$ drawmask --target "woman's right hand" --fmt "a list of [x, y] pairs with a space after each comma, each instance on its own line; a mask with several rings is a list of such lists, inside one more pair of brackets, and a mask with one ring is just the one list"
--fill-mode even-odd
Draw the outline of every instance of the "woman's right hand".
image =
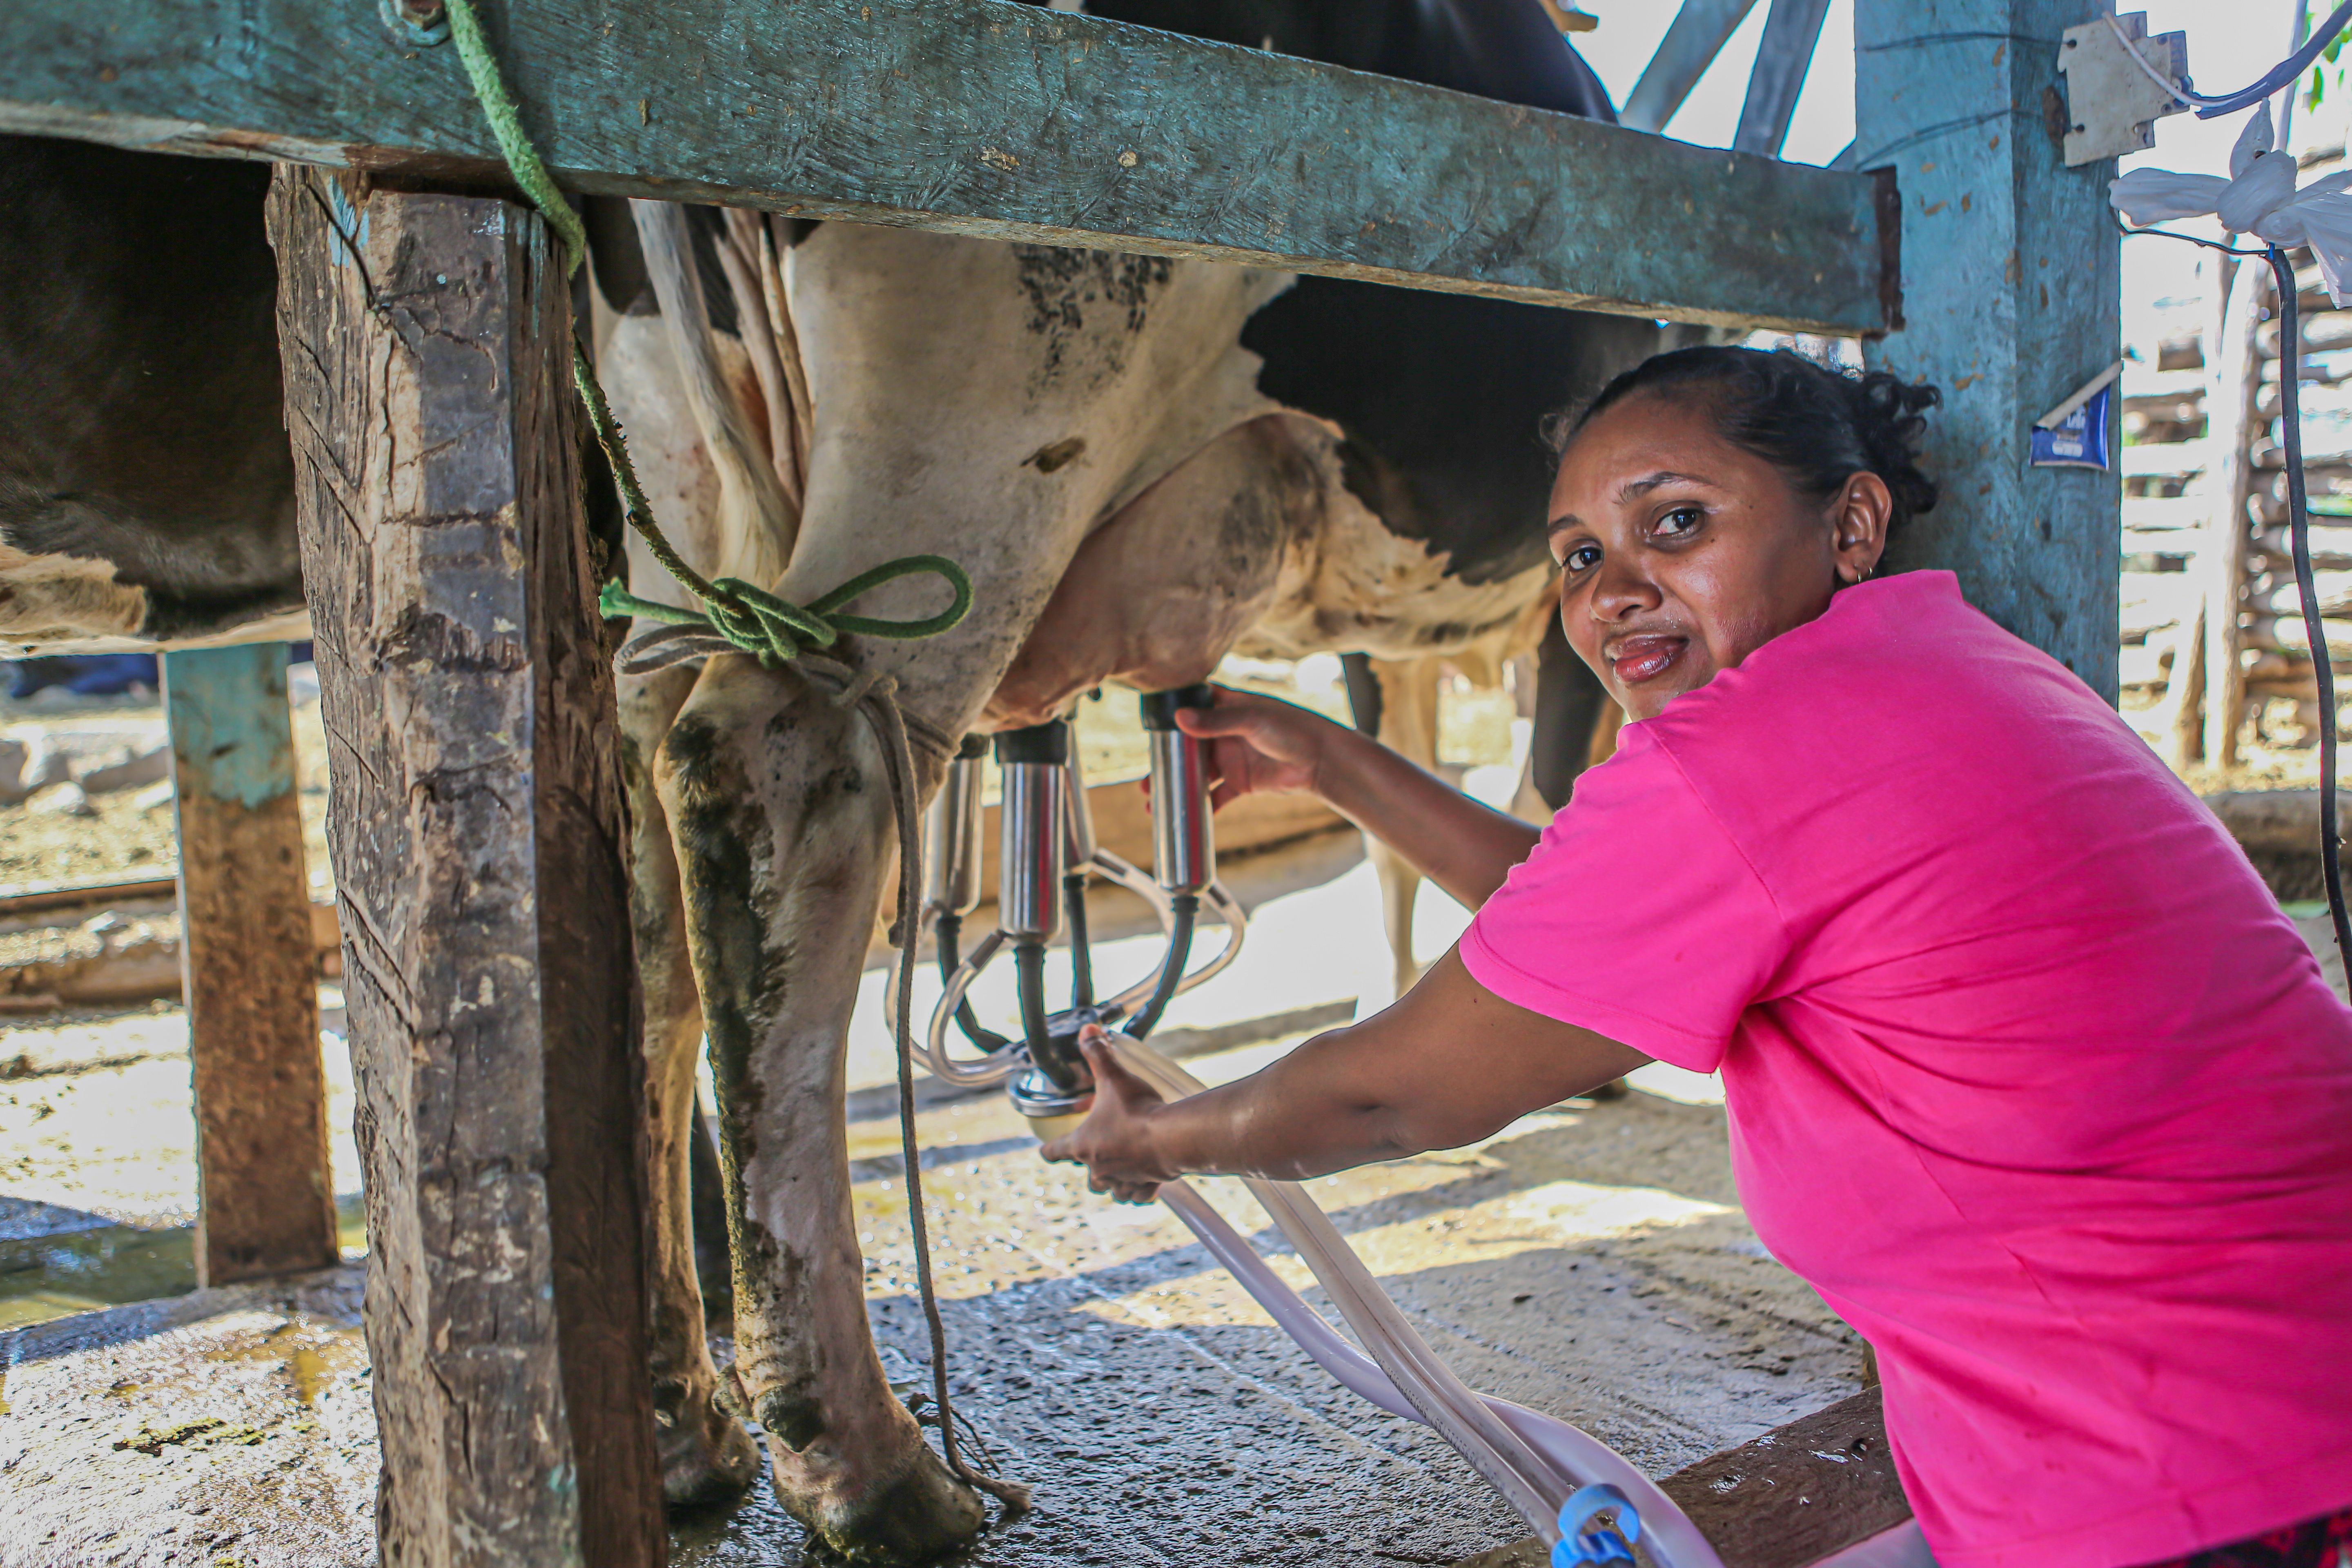
[[1216, 702], [1211, 707], [1178, 709], [1175, 721], [1184, 732], [1209, 742], [1208, 770], [1213, 782], [1212, 806], [1218, 809], [1244, 795], [1259, 793], [1318, 793], [1318, 779], [1331, 740], [1353, 733], [1319, 714], [1266, 696], [1218, 687]]

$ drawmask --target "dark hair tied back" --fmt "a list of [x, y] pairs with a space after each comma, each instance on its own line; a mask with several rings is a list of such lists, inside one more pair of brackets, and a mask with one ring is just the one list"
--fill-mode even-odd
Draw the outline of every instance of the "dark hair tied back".
[[1784, 350], [1769, 352], [1727, 346], [1696, 346], [1662, 353], [1621, 374], [1575, 416], [1554, 416], [1547, 437], [1559, 452], [1600, 413], [1639, 394], [1702, 403], [1711, 411], [1725, 439], [1779, 468], [1804, 495], [1825, 506], [1859, 471], [1876, 474], [1894, 498], [1889, 531], [1935, 506], [1938, 490], [1916, 462], [1927, 410], [1942, 401], [1938, 389], [1925, 384], [1907, 384], [1888, 372], [1847, 373]]

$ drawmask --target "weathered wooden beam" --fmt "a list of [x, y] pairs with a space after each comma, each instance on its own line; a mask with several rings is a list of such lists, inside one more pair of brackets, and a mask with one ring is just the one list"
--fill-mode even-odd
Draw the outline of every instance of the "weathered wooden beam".
[[200, 1191], [194, 1258], [200, 1288], [331, 1266], [339, 1260], [310, 921], [288, 693], [286, 644], [272, 643], [163, 655], [163, 681], [174, 771], [183, 985], [190, 1026]]
[[[1003, 0], [512, 0], [488, 18], [532, 133], [564, 184], [579, 191], [738, 205], [1017, 240], [1202, 258], [1675, 320], [1861, 334], [1888, 326], [1874, 184], [1868, 178], [1685, 145], [1595, 122]], [[305, 161], [424, 184], [503, 183], [492, 142], [451, 48], [404, 46], [364, 6], [263, 0], [194, 11], [179, 0], [20, 0], [0, 10], [0, 129], [189, 153]]]
[[2053, 654], [2109, 701], [2116, 696], [2120, 482], [2112, 472], [2027, 466], [2032, 423], [2120, 356], [2119, 234], [2105, 198], [2113, 161], [2066, 168], [2060, 142], [2068, 121], [2054, 62], [2061, 31], [2085, 19], [2082, 0], [1856, 0], [1856, 167], [1895, 169], [1901, 195], [1904, 328], [1865, 348], [1865, 363], [1941, 386], [1946, 403], [1928, 418], [1927, 467], [1942, 491], [1938, 505], [1893, 542], [1889, 567], [1954, 569], [1969, 601], [2018, 636]]
[[[1729, 1568], [1804, 1568], [1906, 1522], [1913, 1516], [1886, 1445], [1880, 1392], [1874, 1387], [1736, 1447], [1710, 1457], [1662, 1479], [1658, 1485], [1697, 1525]], [[1538, 1568], [1549, 1560], [1539, 1543], [1531, 1539], [1467, 1559], [1454, 1568]]]
[[330, 839], [335, 859], [371, 1247], [366, 1320], [385, 1471], [378, 1512], [383, 1562], [421, 1568], [648, 1568], [665, 1554], [649, 1390], [636, 994], [626, 910], [614, 701], [578, 495], [565, 279], [537, 216], [497, 199], [352, 192], [333, 174], [284, 170], [269, 200], [302, 552], [333, 776]]

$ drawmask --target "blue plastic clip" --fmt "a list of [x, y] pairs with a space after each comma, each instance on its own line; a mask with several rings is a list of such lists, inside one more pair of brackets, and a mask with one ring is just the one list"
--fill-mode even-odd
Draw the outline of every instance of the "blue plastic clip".
[[[1639, 1540], [1641, 1526], [1638, 1512], [1625, 1494], [1613, 1485], [1596, 1483], [1579, 1489], [1563, 1503], [1558, 1519], [1561, 1538], [1554, 1546], [1550, 1559], [1552, 1568], [1573, 1568], [1579, 1564], [1634, 1563], [1630, 1543]], [[1592, 1525], [1596, 1515], [1613, 1511], [1614, 1525]]]

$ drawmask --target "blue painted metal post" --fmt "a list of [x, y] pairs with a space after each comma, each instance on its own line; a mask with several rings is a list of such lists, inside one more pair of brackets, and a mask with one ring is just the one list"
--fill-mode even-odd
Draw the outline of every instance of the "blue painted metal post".
[[2057, 657], [2106, 699], [2116, 699], [2121, 486], [2115, 473], [2025, 467], [2031, 424], [2119, 354], [2119, 235], [2105, 202], [2112, 161], [2065, 168], [2060, 143], [2068, 118], [2056, 62], [2063, 30], [2111, 9], [2107, 0], [1856, 0], [1856, 168], [1895, 170], [1902, 212], [1902, 329], [1865, 349], [1866, 363], [1942, 386], [1948, 402], [1930, 420], [1929, 464], [1943, 490], [1940, 504], [1894, 548], [1894, 566], [1955, 569], [1970, 601], [2011, 630]]
[[176, 789], [184, 982], [191, 1031], [200, 1187], [196, 1256], [199, 1283], [206, 1285], [332, 1265], [339, 1256], [327, 1139], [325, 1089], [320, 1049], [315, 964], [287, 687], [288, 649], [282, 643], [165, 654], [162, 661]]

